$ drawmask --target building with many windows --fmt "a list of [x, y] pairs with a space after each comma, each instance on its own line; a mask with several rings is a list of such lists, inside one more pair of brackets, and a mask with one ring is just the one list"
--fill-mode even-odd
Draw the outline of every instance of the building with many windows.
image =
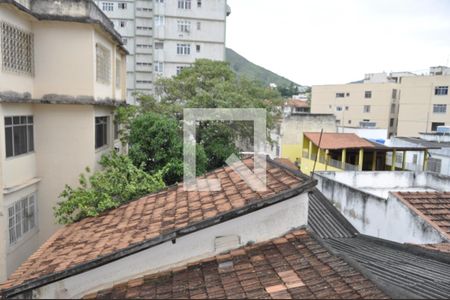
[[153, 1], [135, 0], [95, 0], [97, 4], [113, 22], [116, 29], [124, 38], [124, 43], [129, 52], [127, 60], [127, 76], [128, 100], [134, 104], [134, 92], [153, 94], [153, 83], [159, 77], [169, 77], [179, 74], [183, 68], [191, 65], [196, 59], [203, 58], [221, 61], [225, 60], [225, 50], [226, 18], [230, 11], [225, 0], [157, 0]]
[[417, 136], [421, 133], [437, 132], [438, 126], [450, 126], [450, 112], [447, 108], [450, 104], [450, 97], [448, 93], [450, 82], [450, 72], [448, 67], [430, 67], [429, 75], [419, 76], [409, 72], [395, 72], [388, 75], [384, 73], [368, 74], [362, 82], [336, 85], [320, 85], [312, 87], [312, 94], [311, 109], [312, 113], [332, 113], [336, 115], [338, 126], [361, 128], [371, 128], [386, 129], [389, 137], [397, 135], [402, 136]]
[[[437, 68], [431, 68], [431, 76], [421, 76], [404, 78], [401, 85], [402, 89], [402, 94], [400, 102], [399, 120], [398, 131], [398, 135], [408, 137], [414, 136], [418, 137], [420, 133], [428, 133], [437, 132], [438, 126], [450, 126], [450, 97], [449, 93], [450, 79], [450, 74], [446, 75], [445, 69], [441, 72], [434, 71]], [[441, 75], [432, 75], [434, 74], [443, 74]]]
[[385, 138], [396, 134], [397, 129], [399, 94], [400, 85], [394, 80], [388, 77], [384, 72], [380, 74], [368, 74], [363, 82], [359, 83], [355, 83], [334, 85], [318, 85], [312, 87], [311, 113], [319, 113], [334, 114], [336, 117], [336, 122], [338, 126], [342, 126], [360, 128], [372, 128], [387, 129], [388, 134]]
[[120, 146], [113, 118], [114, 107], [125, 101], [126, 94], [125, 75], [126, 51], [122, 44], [120, 35], [115, 31], [111, 22], [91, 0], [72, 1], [68, 0], [53, 1], [47, 0], [0, 0], [0, 215], [0, 281], [4, 280], [31, 254], [59, 228], [53, 216], [53, 208], [57, 203], [59, 195], [67, 183], [75, 187], [78, 183], [78, 176], [88, 167], [95, 169], [100, 156]]

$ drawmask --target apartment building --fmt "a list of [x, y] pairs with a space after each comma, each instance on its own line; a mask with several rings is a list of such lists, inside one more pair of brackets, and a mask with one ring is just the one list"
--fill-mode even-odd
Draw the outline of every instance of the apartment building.
[[367, 74], [365, 80], [359, 83], [355, 83], [332, 85], [318, 85], [312, 87], [311, 113], [334, 114], [336, 117], [336, 122], [338, 126], [342, 126], [360, 128], [372, 128], [387, 129], [388, 134], [385, 138], [393, 135], [397, 132], [399, 93], [400, 86], [398, 79], [388, 76], [383, 72], [378, 74]]
[[450, 79], [450, 73], [447, 68], [443, 67], [439, 68], [435, 67], [430, 69], [430, 75], [403, 78], [401, 86], [402, 94], [400, 102], [400, 109], [398, 118], [399, 122], [398, 129], [398, 135], [405, 137], [418, 137], [420, 133], [427, 133], [436, 132], [439, 126], [450, 126], [450, 97], [449, 93]]
[[128, 99], [131, 104], [135, 102], [133, 95], [135, 92], [147, 94], [152, 94], [154, 81], [159, 77], [169, 77], [179, 74], [183, 68], [191, 65], [196, 59], [203, 58], [221, 61], [225, 60], [226, 18], [230, 11], [225, 0], [157, 0], [153, 1], [137, 0], [95, 0], [97, 4], [113, 22], [116, 29], [124, 38], [124, 43], [129, 52], [127, 60], [127, 75]]
[[65, 184], [77, 186], [79, 174], [87, 167], [98, 169], [97, 160], [104, 154], [120, 146], [113, 118], [114, 106], [125, 102], [126, 92], [125, 73], [126, 51], [118, 34], [109, 20], [92, 1], [48, 0], [0, 0], [0, 187], [0, 281], [4, 280], [31, 254], [59, 228], [53, 216], [53, 209]]

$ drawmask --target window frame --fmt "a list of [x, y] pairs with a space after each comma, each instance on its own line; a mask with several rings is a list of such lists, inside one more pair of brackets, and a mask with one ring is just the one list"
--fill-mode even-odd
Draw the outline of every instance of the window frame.
[[433, 104], [433, 114], [446, 114], [447, 112], [447, 104]]
[[[14, 202], [6, 208], [7, 213], [8, 231], [8, 246], [12, 247], [19, 244], [22, 241], [30, 234], [36, 231], [39, 227], [38, 217], [38, 213], [37, 192], [32, 193], [27, 195]], [[32, 206], [32, 216], [29, 212]], [[27, 216], [24, 216], [26, 212]], [[23, 204], [26, 202], [26, 205]]]
[[114, 11], [114, 2], [105, 1], [103, 2], [102, 3], [102, 11], [105, 11], [110, 12]]
[[178, 9], [183, 9], [187, 10], [192, 8], [192, 1], [190, 0], [178, 0]]
[[[95, 150], [100, 150], [109, 146], [110, 142], [109, 122], [110, 118], [109, 116], [95, 116], [95, 128]], [[101, 131], [103, 132], [101, 133], [106, 135], [100, 139], [102, 144], [99, 144], [99, 139], [98, 135], [99, 131], [98, 126], [102, 127]]]
[[[26, 75], [34, 77], [35, 68], [34, 63], [34, 34], [6, 22], [0, 21], [0, 55], [1, 69], [4, 71], [22, 75]], [[19, 39], [26, 43], [26, 47], [21, 47], [21, 49], [15, 49]], [[13, 59], [10, 54], [15, 54]]]
[[372, 99], [372, 91], [365, 91], [365, 93], [364, 98], [367, 99]]
[[[11, 116], [4, 116], [5, 140], [5, 158], [10, 159], [29, 154], [34, 152], [35, 148], [34, 136], [34, 119], [33, 115], [15, 115]], [[25, 136], [26, 146], [25, 144], [26, 152], [16, 152], [16, 143], [15, 139], [20, 137], [16, 137], [15, 132], [15, 127], [21, 127], [20, 129], [24, 129], [22, 127], [25, 127]], [[8, 129], [11, 129], [9, 134], [10, 138], [11, 147], [11, 154], [8, 155]], [[7, 121], [9, 118], [10, 122]], [[22, 121], [25, 120], [25, 122]]]
[[371, 106], [369, 105], [364, 105], [363, 108], [363, 113], [370, 113], [371, 111]]
[[435, 91], [434, 95], [437, 96], [447, 96], [448, 94], [448, 86], [437, 86], [435, 87]]
[[191, 55], [191, 44], [185, 43], [187, 44], [181, 44], [179, 43], [178, 42], [176, 52], [177, 50], [177, 55]]

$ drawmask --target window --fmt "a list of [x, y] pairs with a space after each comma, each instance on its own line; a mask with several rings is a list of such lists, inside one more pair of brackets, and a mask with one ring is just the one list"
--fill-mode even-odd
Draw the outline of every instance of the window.
[[391, 114], [395, 114], [396, 110], [396, 104], [394, 103], [392, 104], [391, 105]]
[[433, 113], [440, 114], [445, 114], [447, 111], [447, 105], [445, 104], [434, 104], [433, 107]]
[[122, 40], [124, 45], [127, 45], [128, 41], [128, 39], [127, 38], [123, 38]]
[[152, 65], [152, 63], [144, 62], [137, 62], [136, 64], [137, 66], [141, 66], [148, 67]]
[[164, 26], [165, 22], [165, 20], [164, 16], [157, 15], [154, 17], [155, 21], [155, 26]]
[[113, 11], [114, 9], [114, 4], [111, 2], [102, 2], [102, 10], [105, 11]]
[[418, 154], [413, 154], [413, 164], [417, 164], [418, 162]]
[[336, 93], [336, 98], [344, 98], [345, 97], [345, 93]]
[[136, 83], [139, 84], [151, 84], [152, 82], [153, 81], [145, 80], [136, 80]]
[[3, 70], [21, 73], [31, 75], [34, 73], [33, 45], [34, 41], [34, 37], [32, 33], [28, 33], [16, 27], [0, 21], [0, 46], [1, 55], [0, 59]]
[[201, 52], [201, 45], [196, 45], [196, 52], [199, 53]]
[[102, 147], [108, 144], [108, 117], [95, 117], [95, 148], [97, 149]]
[[441, 122], [432, 122], [431, 125], [431, 131], [435, 131], [434, 132], [438, 130], [436, 129], [440, 126], [445, 126], [445, 123]]
[[153, 10], [150, 8], [141, 7], [137, 7], [136, 10], [139, 11], [149, 12]]
[[342, 111], [342, 107], [341, 106], [337, 106], [336, 109], [336, 111]]
[[448, 95], [448, 86], [437, 86], [439, 87], [435, 87], [435, 95]]
[[117, 140], [119, 137], [119, 133], [120, 125], [118, 121], [119, 120], [114, 120], [114, 140]]
[[348, 124], [351, 124], [353, 122], [350, 120], [348, 120]]
[[395, 99], [393, 100], [397, 99], [397, 89], [393, 89], [392, 92], [392, 99]]
[[176, 74], [179, 75], [181, 73], [184, 68], [187, 68], [184, 66], [177, 66], [176, 69]]
[[148, 44], [137, 44], [136, 47], [138, 48], [147, 49], [152, 48], [152, 45]]
[[395, 120], [396, 119], [392, 118], [390, 120], [390, 127], [394, 127], [394, 124]]
[[16, 202], [8, 208], [8, 218], [9, 240], [9, 244], [12, 245], [16, 243], [21, 237], [36, 227], [37, 227], [37, 222], [36, 218], [37, 214], [37, 206], [35, 193], [27, 196]]
[[154, 71], [157, 73], [163, 73], [164, 69], [164, 65], [163, 62], [154, 62]]
[[125, 2], [119, 2], [118, 4], [118, 8], [122, 10], [128, 9], [127, 8], [127, 3]]
[[111, 79], [110, 80], [111, 74], [111, 55], [109, 50], [102, 46], [98, 44], [96, 44], [96, 81], [100, 83], [107, 84], [109, 84]]
[[6, 157], [11, 157], [16, 156], [34, 151], [34, 147], [33, 116], [10, 116], [4, 118], [5, 124], [5, 135], [6, 153]]
[[350, 95], [350, 93], [346, 93], [346, 96], [349, 97]]
[[155, 42], [155, 49], [164, 49], [164, 43], [162, 42]]
[[429, 158], [428, 163], [428, 171], [439, 173], [441, 172], [441, 167], [442, 163], [441, 159], [431, 158]]
[[201, 22], [197, 22], [197, 30], [201, 30]]
[[191, 9], [191, 0], [178, 0], [178, 8], [181, 9]]
[[126, 27], [126, 21], [121, 20], [119, 23], [120, 27], [122, 28]]
[[182, 55], [190, 55], [190, 51], [191, 45], [189, 44], [177, 44], [177, 54]]
[[178, 20], [177, 23], [178, 32], [187, 33], [191, 32], [190, 31], [191, 26], [191, 22], [190, 21], [182, 20]]
[[370, 113], [371, 110], [371, 106], [369, 105], [365, 105], [363, 109], [363, 112], [366, 113]]
[[345, 110], [348, 111], [349, 110], [349, 106], [345, 106]]
[[199, 9], [202, 5], [202, 1], [201, 0], [197, 0], [197, 6]]
[[119, 88], [120, 88], [121, 82], [121, 61], [118, 59], [116, 59], [116, 87]]
[[151, 30], [152, 28], [148, 26], [137, 26], [136, 29], [139, 30]]
[[365, 91], [365, 98], [368, 99], [372, 98], [372, 91]]

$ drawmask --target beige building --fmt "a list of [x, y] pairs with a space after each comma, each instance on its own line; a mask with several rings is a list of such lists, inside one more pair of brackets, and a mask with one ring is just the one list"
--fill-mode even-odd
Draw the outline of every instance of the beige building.
[[63, 0], [58, 1], [42, 0], [20, 1], [0, 0], [0, 184], [2, 191], [0, 195], [0, 281], [2, 281], [59, 228], [53, 216], [53, 209], [65, 184], [78, 185], [78, 176], [88, 166], [94, 170], [101, 155], [121, 145], [117, 139], [117, 127], [113, 125], [113, 112], [116, 105], [125, 101], [126, 95], [125, 75], [126, 51], [122, 46], [119, 34], [113, 29], [113, 25], [94, 3], [88, 0], [75, 1]]
[[333, 85], [318, 85], [312, 87], [311, 113], [335, 114], [336, 118], [336, 122], [338, 126], [342, 126], [360, 128], [370, 128], [387, 129], [388, 134], [385, 138], [395, 134], [397, 130], [398, 106], [399, 91], [400, 85], [393, 80], [388, 79], [386, 76], [369, 76], [374, 74], [369, 74], [367, 79], [360, 83], [356, 83]]
[[398, 136], [411, 137], [418, 137], [420, 133], [428, 133], [437, 131], [438, 126], [450, 126], [450, 96], [448, 92], [450, 84], [450, 75], [445, 75], [445, 72], [432, 72], [437, 67], [429, 69], [431, 74], [444, 74], [442, 75], [420, 76], [415, 77], [403, 78], [401, 86], [401, 93], [399, 119], [398, 132]]

